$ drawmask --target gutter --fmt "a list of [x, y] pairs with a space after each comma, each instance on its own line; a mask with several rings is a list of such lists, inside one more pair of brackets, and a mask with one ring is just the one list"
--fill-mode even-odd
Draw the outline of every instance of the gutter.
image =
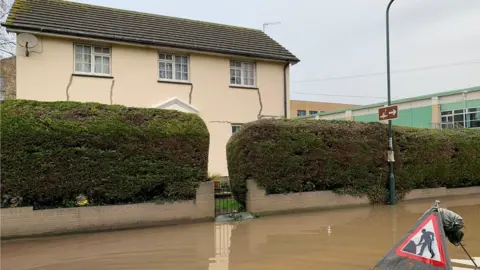
[[284, 68], [283, 85], [284, 83], [284, 117], [287, 118], [288, 118], [288, 105], [289, 101], [288, 97], [287, 78], [287, 69], [290, 65], [291, 64], [292, 66], [299, 63], [301, 61], [298, 59], [295, 60], [297, 61], [289, 61], [285, 63]]
[[291, 62], [287, 62], [284, 67], [283, 72], [284, 77], [283, 75], [284, 93], [284, 117], [287, 118], [288, 118], [288, 105], [287, 90], [288, 92], [287, 85], [287, 68], [289, 67], [290, 63]]

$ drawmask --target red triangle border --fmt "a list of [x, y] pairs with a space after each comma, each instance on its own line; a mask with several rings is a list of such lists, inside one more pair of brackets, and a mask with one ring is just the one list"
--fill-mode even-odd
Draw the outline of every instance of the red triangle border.
[[[441, 235], [436, 213], [435, 212], [430, 214], [430, 216], [425, 219], [397, 248], [395, 252], [399, 256], [405, 257], [413, 260], [423, 262], [423, 263], [438, 267], [446, 267], [446, 262], [443, 243], [439, 238]], [[429, 221], [433, 222], [435, 237], [437, 243], [441, 261], [430, 259], [402, 251], [402, 250], [407, 244]]]

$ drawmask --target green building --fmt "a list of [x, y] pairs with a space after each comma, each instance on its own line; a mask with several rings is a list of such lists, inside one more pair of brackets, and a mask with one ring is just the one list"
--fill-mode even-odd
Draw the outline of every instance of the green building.
[[[480, 128], [480, 86], [470, 88], [450, 91], [410, 98], [391, 101], [393, 105], [398, 105], [399, 110], [397, 119], [393, 120], [393, 124], [399, 126], [405, 126], [423, 128]], [[356, 107], [350, 109], [333, 111], [295, 118], [301, 120], [316, 120], [320, 119], [331, 120], [346, 120], [362, 122], [388, 122], [386, 121], [379, 121], [378, 112], [379, 108], [386, 106], [386, 102]]]

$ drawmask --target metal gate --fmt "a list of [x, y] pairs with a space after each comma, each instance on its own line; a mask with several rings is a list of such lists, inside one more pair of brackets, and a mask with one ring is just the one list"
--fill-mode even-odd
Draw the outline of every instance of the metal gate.
[[235, 199], [231, 191], [230, 184], [228, 180], [223, 180], [219, 181], [215, 181], [215, 214], [216, 216], [233, 213], [241, 211], [241, 206]]

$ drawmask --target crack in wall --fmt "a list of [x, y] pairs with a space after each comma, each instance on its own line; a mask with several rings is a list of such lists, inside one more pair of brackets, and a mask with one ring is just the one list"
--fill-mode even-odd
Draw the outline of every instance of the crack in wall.
[[192, 102], [192, 98], [194, 86], [195, 85], [191, 84], [191, 88], [189, 94], [189, 103], [191, 106]]
[[110, 105], [114, 104], [113, 103], [113, 91], [115, 83], [115, 80], [113, 79], [111, 84], [110, 91]]
[[261, 89], [256, 89], [258, 95], [259, 103], [260, 106], [259, 111], [257, 115], [257, 119], [260, 119], [262, 114], [263, 108], [263, 104], [261, 95], [260, 90]]
[[282, 115], [262, 115], [258, 116], [260, 117], [259, 119], [267, 118], [280, 119], [284, 119], [286, 118]]
[[72, 84], [73, 80], [73, 74], [72, 74], [69, 79], [69, 81], [66, 88], [66, 100], [69, 101], [70, 99], [69, 90]]
[[209, 123], [225, 123], [232, 124], [232, 122], [228, 121], [209, 121]]

